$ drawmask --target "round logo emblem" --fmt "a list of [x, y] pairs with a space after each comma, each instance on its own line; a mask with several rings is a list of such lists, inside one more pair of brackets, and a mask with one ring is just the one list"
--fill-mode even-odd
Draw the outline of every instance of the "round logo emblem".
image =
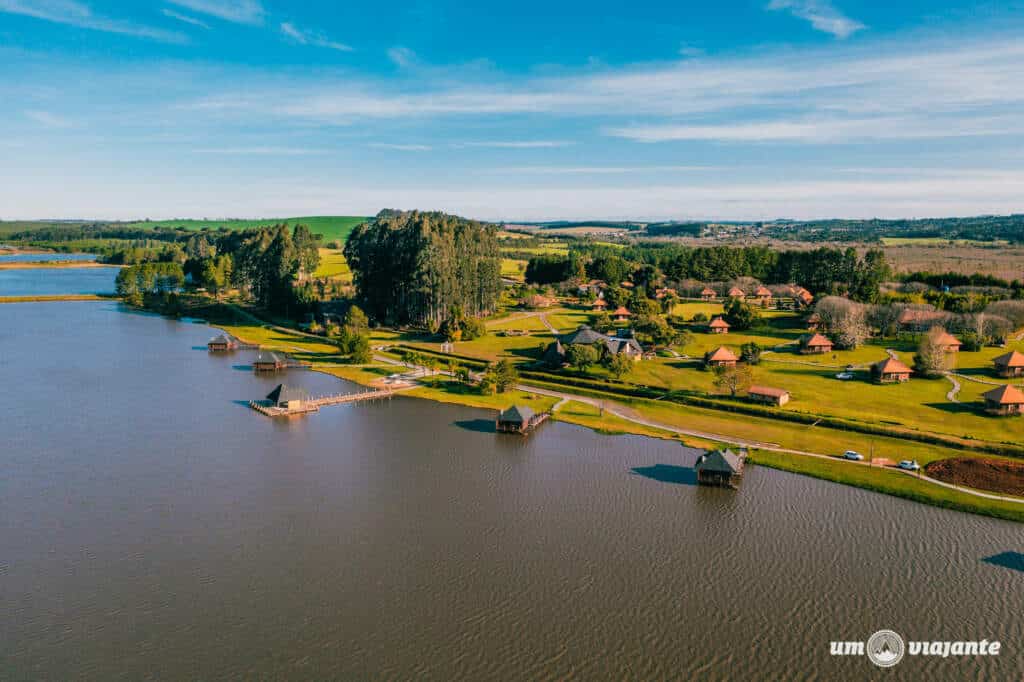
[[871, 662], [880, 667], [887, 668], [898, 664], [905, 655], [905, 645], [901, 636], [890, 630], [881, 630], [871, 635], [866, 644], [866, 653]]

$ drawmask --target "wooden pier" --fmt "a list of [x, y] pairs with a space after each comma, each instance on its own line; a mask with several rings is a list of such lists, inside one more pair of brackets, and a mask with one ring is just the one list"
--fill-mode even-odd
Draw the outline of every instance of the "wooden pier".
[[353, 393], [328, 395], [299, 400], [292, 400], [284, 404], [275, 404], [272, 400], [250, 401], [249, 406], [254, 410], [268, 417], [284, 417], [297, 416], [317, 412], [323, 407], [334, 405], [380, 400], [384, 400], [392, 398], [396, 391], [390, 388]]

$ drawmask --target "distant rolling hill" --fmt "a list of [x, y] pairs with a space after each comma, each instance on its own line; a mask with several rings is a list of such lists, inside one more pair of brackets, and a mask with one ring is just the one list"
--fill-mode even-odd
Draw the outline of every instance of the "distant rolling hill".
[[179, 219], [125, 223], [126, 226], [142, 228], [165, 227], [181, 227], [194, 230], [205, 228], [217, 229], [223, 227], [230, 229], [242, 229], [284, 223], [291, 225], [299, 223], [307, 225], [313, 233], [323, 235], [324, 244], [334, 241], [344, 242], [356, 225], [368, 219], [366, 217], [352, 216], [309, 216], [303, 217], [253, 219], [231, 219], [221, 220]]

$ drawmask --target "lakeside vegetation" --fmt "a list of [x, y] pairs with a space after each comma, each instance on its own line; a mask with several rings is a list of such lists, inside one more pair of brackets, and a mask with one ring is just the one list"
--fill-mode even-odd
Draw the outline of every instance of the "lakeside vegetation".
[[[518, 385], [579, 396], [561, 406], [556, 418], [610, 433], [630, 433], [677, 440], [699, 447], [742, 442], [832, 456], [829, 460], [759, 448], [753, 461], [944, 506], [1015, 519], [1015, 505], [959, 493], [887, 469], [863, 467], [838, 459], [847, 448], [889, 460], [914, 459], [922, 464], [955, 457], [1024, 455], [1024, 420], [988, 416], [982, 409], [982, 393], [1013, 380], [992, 376], [994, 357], [1024, 346], [1016, 334], [1024, 324], [1020, 283], [975, 273], [923, 272], [895, 275], [882, 251], [823, 246], [813, 250], [667, 243], [612, 243], [577, 237], [546, 238], [498, 232], [497, 228], [441, 214], [384, 212], [358, 229], [343, 251], [328, 247], [307, 227], [278, 225], [237, 231], [152, 230], [167, 238], [141, 243], [119, 236], [99, 240], [104, 247], [143, 261], [122, 269], [118, 291], [130, 302], [163, 312], [204, 318], [245, 340], [288, 353], [322, 371], [369, 385], [397, 370], [374, 356], [451, 373], [429, 377], [412, 396], [497, 410], [515, 402], [548, 410], [558, 399], [515, 389]], [[902, 329], [896, 320], [905, 310], [928, 312], [934, 322], [968, 342], [953, 366], [943, 366], [935, 378], [881, 386], [871, 382], [870, 364], [892, 356], [914, 366], [929, 328]], [[554, 339], [585, 324], [613, 337], [624, 333], [644, 346], [645, 358], [635, 362], [598, 350], [568, 349], [566, 364], [547, 366], [542, 356]], [[750, 404], [746, 391], [754, 383], [788, 391], [790, 402], [774, 407]], [[707, 370], [704, 357], [723, 345], [735, 352], [744, 374]], [[820, 356], [802, 353], [811, 314], [834, 347]], [[619, 321], [593, 307], [600, 298], [610, 310], [626, 306], [630, 315]], [[263, 321], [322, 335], [320, 340], [262, 326]], [[719, 316], [732, 326], [727, 335], [712, 334], [707, 323]], [[742, 298], [728, 297], [732, 288], [743, 289]], [[761, 286], [770, 292], [766, 299], [754, 296]], [[949, 376], [961, 377], [955, 394]], [[713, 300], [698, 300], [709, 287]]]

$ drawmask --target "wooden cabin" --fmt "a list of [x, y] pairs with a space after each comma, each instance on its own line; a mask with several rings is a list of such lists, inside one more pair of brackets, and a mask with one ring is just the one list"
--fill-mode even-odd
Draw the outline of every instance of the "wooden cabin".
[[288, 410], [302, 410], [305, 404], [309, 399], [308, 393], [301, 388], [288, 387], [283, 384], [279, 384], [273, 391], [266, 396], [266, 400], [268, 401], [275, 407]]
[[710, 333], [715, 334], [728, 334], [730, 330], [730, 325], [721, 317], [717, 317], [709, 323], [708, 328]]
[[256, 372], [273, 372], [285, 369], [287, 365], [286, 359], [282, 356], [273, 352], [260, 350], [252, 365]]
[[496, 422], [496, 430], [500, 433], [516, 433], [523, 434], [527, 432], [532, 425], [535, 418], [535, 414], [533, 410], [528, 407], [522, 406], [512, 406], [498, 414]]
[[912, 371], [911, 369], [901, 362], [893, 358], [888, 358], [871, 366], [871, 372], [874, 382], [879, 384], [902, 383], [909, 381]]
[[612, 318], [616, 321], [628, 321], [632, 317], [632, 313], [624, 306], [619, 306], [612, 314]]
[[728, 293], [728, 298], [739, 299], [744, 299], [746, 296], [745, 292], [741, 289], [737, 287], [732, 287]]
[[791, 398], [790, 394], [787, 390], [754, 385], [748, 389], [748, 398], [753, 402], [772, 405], [781, 407], [787, 404]]
[[825, 354], [833, 352], [833, 342], [827, 337], [819, 333], [802, 337], [800, 338], [800, 354]]
[[608, 305], [606, 301], [602, 298], [597, 298], [592, 305], [592, 309], [596, 311], [602, 311], [606, 310]]
[[707, 353], [704, 358], [704, 362], [707, 367], [735, 367], [739, 359], [731, 350], [723, 346], [712, 352]]
[[1000, 377], [1011, 378], [1024, 376], [1024, 354], [1017, 351], [1013, 351], [998, 357], [993, 360], [996, 372]]
[[943, 330], [940, 335], [936, 339], [936, 344], [944, 351], [948, 353], [957, 353], [960, 351], [963, 344], [954, 336]]
[[1024, 392], [1012, 385], [1007, 385], [995, 389], [983, 394], [986, 412], [998, 416], [1024, 415]]
[[771, 291], [767, 287], [763, 286], [759, 286], [755, 292], [754, 297], [761, 303], [765, 305], [770, 304], [773, 296]]
[[709, 302], [714, 300], [717, 296], [717, 292], [709, 287], [706, 287], [701, 291], [700, 296], [701, 300]]
[[698, 484], [711, 486], [736, 488], [742, 475], [745, 459], [744, 455], [738, 455], [727, 449], [725, 450], [716, 450], [702, 455], [696, 460], [695, 468]]
[[209, 352], [223, 352], [235, 350], [238, 346], [238, 342], [232, 337], [225, 334], [221, 334], [209, 341], [207, 345]]

